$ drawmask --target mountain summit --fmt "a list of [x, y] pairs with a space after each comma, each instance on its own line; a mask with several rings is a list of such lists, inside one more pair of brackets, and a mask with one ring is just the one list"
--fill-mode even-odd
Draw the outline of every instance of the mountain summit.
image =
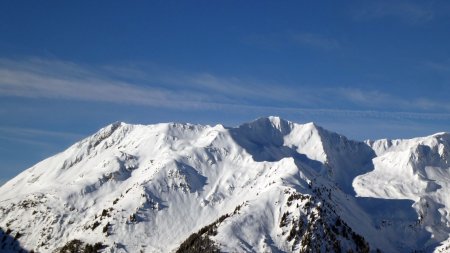
[[234, 127], [168, 123], [149, 125], [132, 125], [120, 122], [106, 126], [93, 135], [74, 144], [66, 150], [39, 163], [26, 170], [0, 188], [0, 251], [13, 252], [21, 250], [40, 252], [65, 252], [76, 249], [82, 252], [289, 252], [405, 252], [415, 251], [444, 252], [450, 248], [450, 164], [450, 135], [445, 133], [407, 140], [383, 140], [359, 142], [326, 130], [313, 123], [298, 124], [275, 117], [266, 117]]

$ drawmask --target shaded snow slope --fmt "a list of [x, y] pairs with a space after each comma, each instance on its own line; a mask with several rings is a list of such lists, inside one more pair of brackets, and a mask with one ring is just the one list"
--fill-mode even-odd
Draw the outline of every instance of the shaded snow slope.
[[[450, 201], [450, 133], [440, 133], [425, 137], [406, 140], [380, 140], [367, 142], [378, 155], [373, 160], [374, 170], [355, 178], [353, 185], [358, 196], [388, 199], [408, 199], [413, 201], [413, 207], [419, 215], [419, 221], [432, 235], [434, 240], [424, 243], [432, 248], [440, 242], [448, 240], [450, 232], [450, 217], [449, 213]], [[449, 245], [448, 241], [443, 243], [438, 249], [446, 249]]]
[[[51, 252], [76, 239], [88, 244], [102, 243], [105, 252], [175, 252], [187, 238], [203, 243], [210, 242], [221, 250], [229, 252], [297, 252], [301, 250], [328, 252], [351, 249], [356, 252], [380, 249], [386, 252], [421, 250], [431, 251], [444, 248], [448, 239], [448, 185], [449, 139], [446, 133], [410, 140], [358, 142], [328, 131], [312, 123], [298, 124], [275, 117], [266, 117], [232, 128], [219, 125], [211, 126], [171, 123], [148, 125], [111, 124], [62, 152], [35, 165], [0, 187], [0, 228], [15, 235], [19, 233], [14, 245], [41, 252]], [[0, 244], [1, 249], [11, 249], [7, 244]], [[390, 236], [379, 237], [380, 232]]]

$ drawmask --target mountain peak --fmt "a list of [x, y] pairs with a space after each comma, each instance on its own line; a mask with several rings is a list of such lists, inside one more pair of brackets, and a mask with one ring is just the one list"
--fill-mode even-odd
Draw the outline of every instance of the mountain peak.
[[269, 116], [267, 117], [261, 117], [254, 120], [250, 122], [238, 126], [238, 129], [246, 129], [258, 138], [262, 140], [265, 139], [269, 139], [274, 137], [279, 139], [284, 137], [288, 135], [296, 128], [301, 128], [305, 130], [305, 131], [309, 131], [311, 135], [318, 135], [321, 139], [320, 135], [325, 135], [336, 134], [326, 130], [315, 123], [311, 122], [303, 124], [294, 123], [290, 121], [284, 119], [278, 116]]
[[284, 131], [288, 131], [292, 123], [277, 116], [270, 116], [266, 117], [261, 117], [254, 120], [250, 122], [242, 124], [241, 126], [247, 126], [252, 128], [256, 128], [260, 129], [265, 128], [273, 128], [277, 129], [282, 132]]

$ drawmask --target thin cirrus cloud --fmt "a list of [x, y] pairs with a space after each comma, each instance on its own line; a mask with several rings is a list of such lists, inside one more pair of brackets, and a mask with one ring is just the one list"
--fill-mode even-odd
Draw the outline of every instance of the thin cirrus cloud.
[[[19, 61], [4, 60], [0, 61], [0, 96], [35, 98], [65, 99], [113, 103], [120, 104], [131, 104], [166, 108], [217, 109], [238, 104], [248, 104], [255, 99], [271, 101], [297, 101], [300, 97], [304, 101], [312, 102], [313, 96], [303, 96], [299, 93], [281, 86], [274, 89], [272, 84], [265, 84], [255, 81], [236, 78], [221, 78], [208, 73], [183, 73], [177, 72], [169, 74], [162, 71], [148, 75], [144, 70], [124, 68], [109, 66], [105, 68], [93, 66], [87, 67], [68, 62], [41, 60], [43, 59], [31, 59]], [[119, 78], [113, 78], [120, 72]], [[134, 78], [135, 74], [139, 78]]]
[[140, 87], [127, 82], [111, 79], [95, 70], [88, 70], [87, 68], [71, 63], [56, 61], [47, 61], [39, 59], [32, 59], [21, 61], [0, 60], [0, 94], [6, 96], [36, 98], [51, 98], [109, 102], [121, 104], [133, 104], [170, 107], [177, 106], [199, 106], [202, 102], [193, 102], [204, 100], [197, 94], [191, 94], [188, 92], [180, 92], [176, 94], [164, 89], [152, 87]]
[[[162, 108], [172, 108], [186, 110], [246, 110], [261, 113], [283, 113], [324, 116], [384, 118], [429, 119], [450, 119], [450, 103], [430, 100], [425, 98], [407, 99], [378, 91], [338, 87], [289, 86], [244, 79], [234, 77], [226, 78], [216, 76], [209, 73], [184, 73], [175, 71], [170, 73], [161, 70], [147, 72], [138, 68], [85, 66], [69, 62], [40, 59], [16, 60], [0, 59], [0, 96], [28, 98], [63, 99], [82, 101], [104, 102], [118, 104], [129, 104]], [[344, 109], [353, 105], [352, 109]]]
[[22, 137], [39, 136], [47, 138], [58, 138], [77, 139], [83, 137], [83, 136], [84, 135], [67, 132], [59, 132], [43, 130], [30, 128], [5, 127], [4, 127], [0, 127], [0, 133], [3, 135], [13, 135], [16, 137]]
[[355, 110], [341, 109], [317, 108], [285, 107], [284, 108], [269, 106], [252, 106], [247, 105], [245, 106], [235, 106], [230, 108], [237, 109], [243, 109], [256, 112], [265, 112], [284, 113], [295, 116], [303, 116], [324, 117], [330, 119], [377, 119], [400, 120], [439, 120], [446, 121], [450, 120], [450, 113], [440, 112], [419, 112], [397, 111], [367, 110], [361, 110], [353, 109]]
[[286, 31], [284, 32], [280, 32], [261, 34], [253, 34], [247, 35], [243, 38], [243, 42], [247, 44], [254, 45], [264, 48], [269, 49], [278, 49], [286, 47], [294, 46], [299, 47], [312, 48], [324, 50], [335, 50], [343, 47], [340, 41], [333, 37], [327, 36], [323, 34], [299, 31]]
[[432, 1], [423, 1], [418, 3], [410, 1], [362, 1], [364, 4], [354, 10], [354, 15], [355, 19], [360, 20], [368, 20], [385, 18], [387, 17], [396, 18], [406, 23], [412, 24], [425, 23], [433, 20], [436, 15], [436, 11], [434, 10], [432, 5]]
[[347, 101], [357, 105], [374, 109], [397, 108], [397, 110], [401, 109], [403, 111], [411, 110], [416, 111], [429, 111], [450, 112], [450, 103], [445, 101], [441, 101], [433, 100], [425, 98], [404, 98], [379, 91], [375, 90], [364, 90], [352, 88], [337, 88], [336, 91], [343, 99]]
[[341, 45], [339, 41], [334, 38], [312, 33], [291, 33], [290, 35], [293, 42], [297, 43], [311, 47], [323, 49], [328, 50], [337, 49], [341, 47]]
[[422, 65], [428, 69], [436, 72], [442, 74], [446, 74], [446, 75], [450, 74], [450, 61], [442, 62], [425, 61]]
[[53, 139], [66, 140], [71, 142], [82, 139], [85, 135], [74, 133], [68, 132], [50, 131], [46, 130], [29, 128], [15, 127], [8, 127], [0, 126], [0, 141], [4, 141], [16, 143], [18, 142], [43, 149], [51, 149], [54, 147], [49, 143], [49, 139]]

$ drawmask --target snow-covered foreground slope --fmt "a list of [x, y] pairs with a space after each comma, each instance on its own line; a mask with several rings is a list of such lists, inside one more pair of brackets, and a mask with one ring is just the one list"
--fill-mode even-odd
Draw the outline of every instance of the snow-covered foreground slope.
[[449, 134], [439, 134], [419, 139], [390, 141], [356, 142], [312, 124], [297, 124], [273, 117], [259, 119], [235, 128], [169, 123], [143, 126], [117, 123], [108, 126], [64, 151], [39, 163], [20, 174], [0, 188], [0, 250], [16, 251], [20, 247], [37, 252], [52, 252], [77, 246], [87, 249], [101, 248], [104, 252], [194, 252], [218, 250], [228, 252], [295, 252], [302, 251], [323, 252], [364, 252], [380, 250], [384, 252], [409, 252], [413, 250], [439, 251], [450, 245], [449, 207]]

